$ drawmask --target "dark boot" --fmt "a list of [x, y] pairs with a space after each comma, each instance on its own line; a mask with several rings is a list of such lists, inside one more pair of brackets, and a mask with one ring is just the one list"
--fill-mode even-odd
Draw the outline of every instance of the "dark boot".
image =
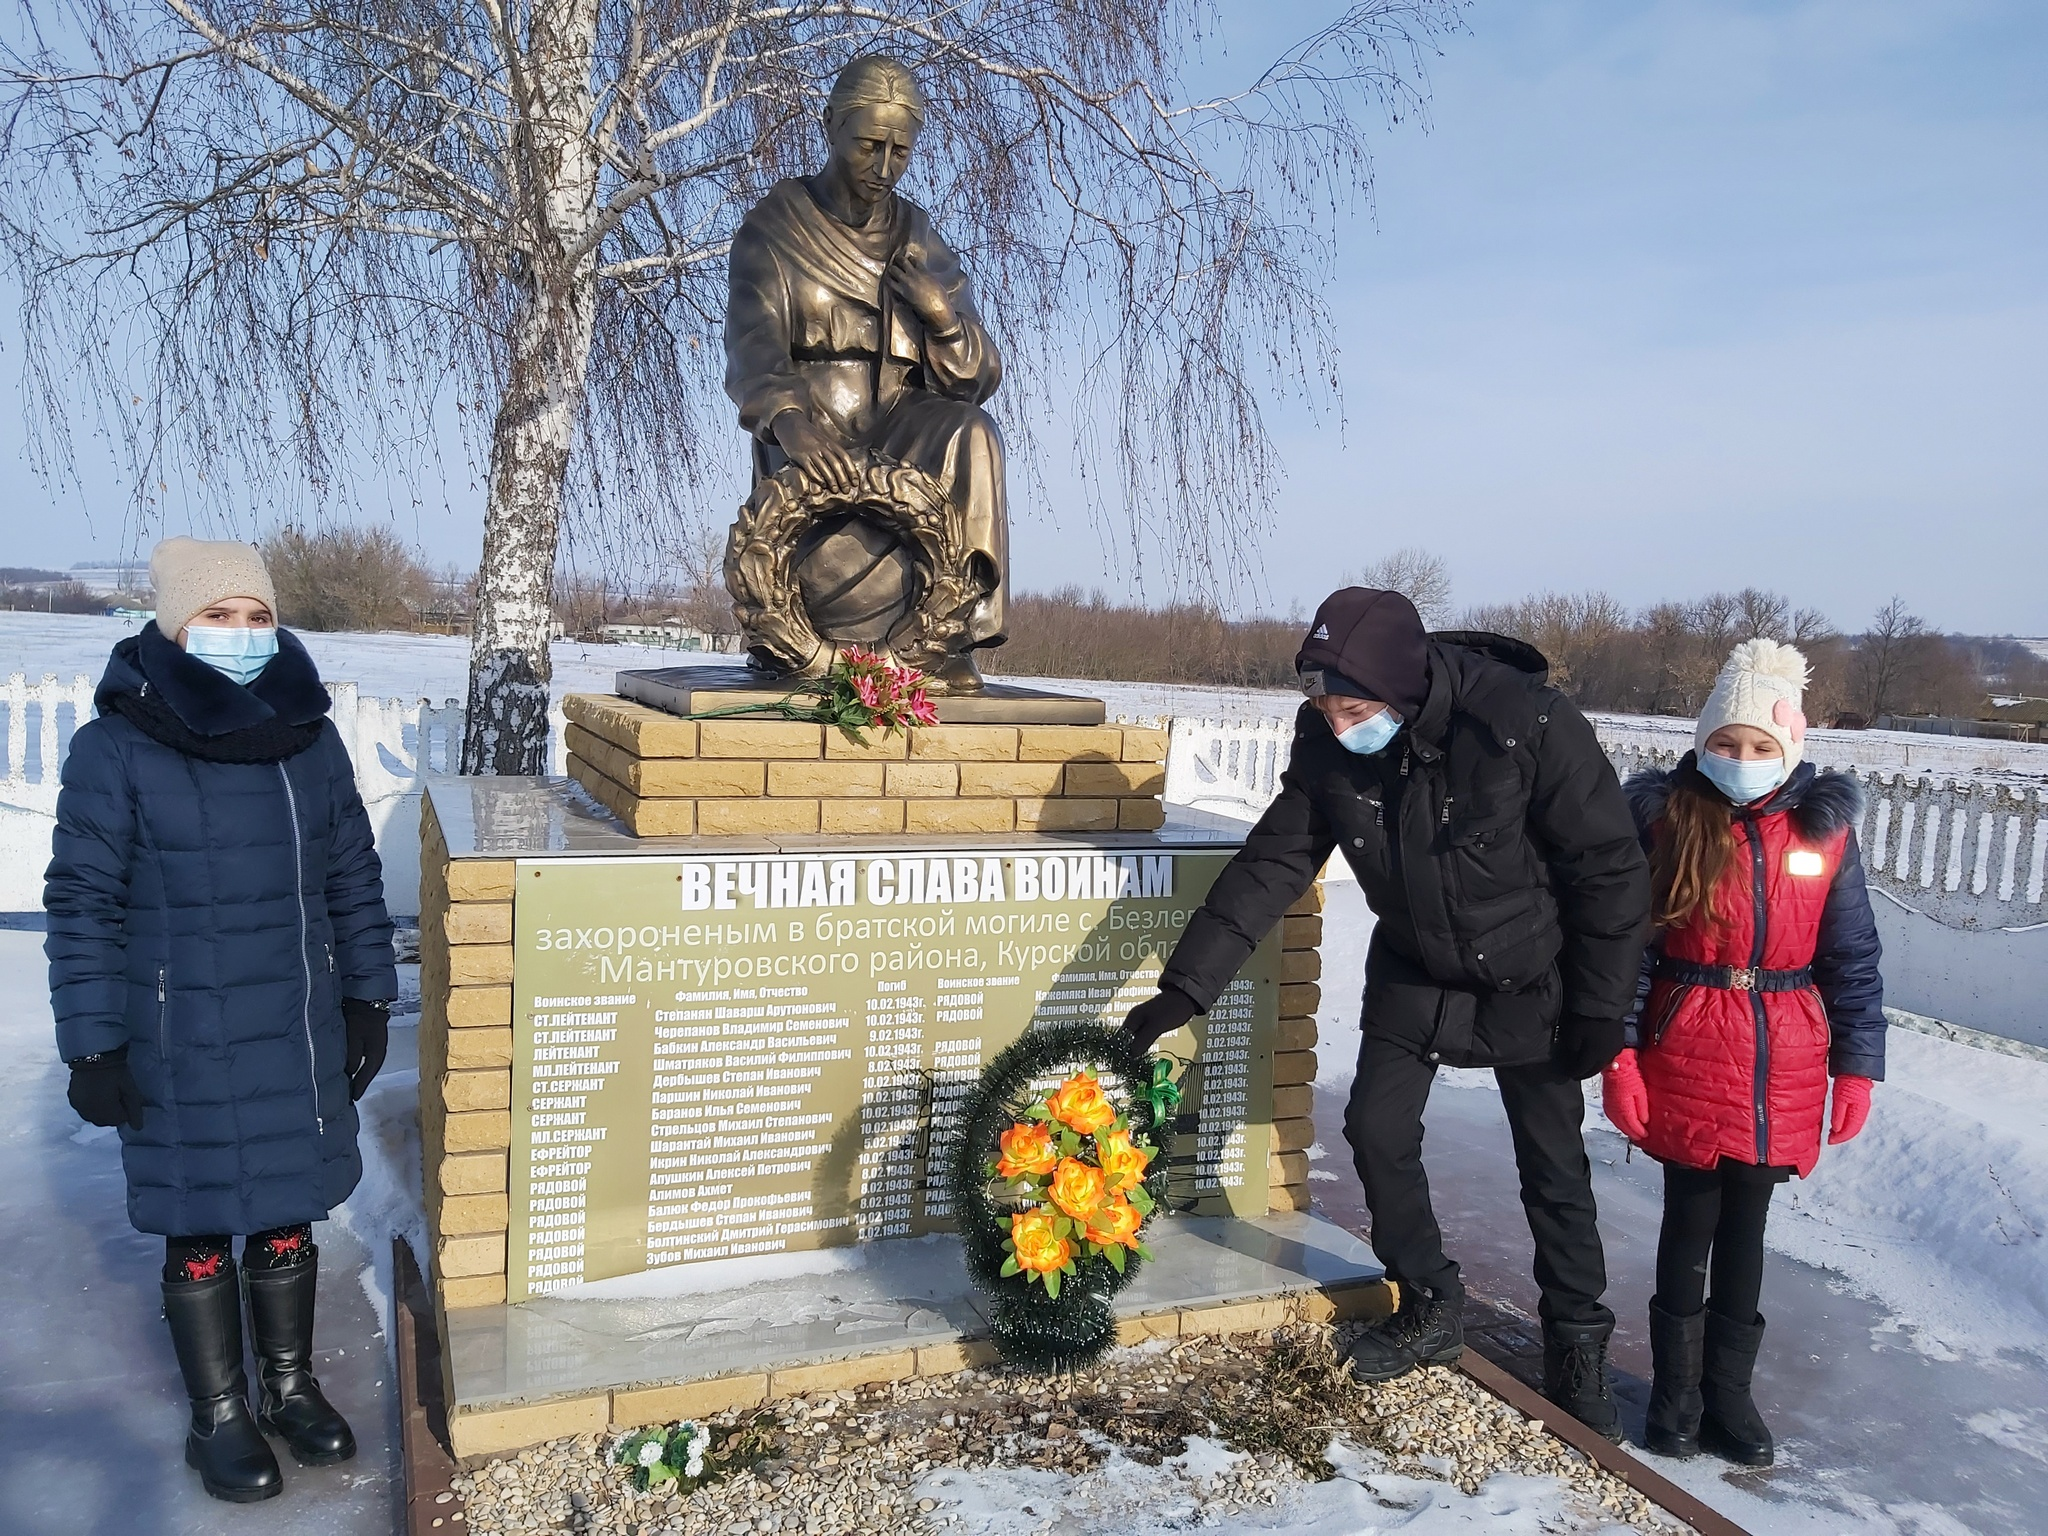
[[329, 1465], [353, 1458], [357, 1448], [349, 1425], [324, 1397], [311, 1371], [318, 1251], [313, 1248], [302, 1262], [274, 1269], [245, 1271], [253, 1339], [261, 1375], [261, 1427], [283, 1439], [295, 1460], [306, 1466]]
[[1702, 1390], [1704, 1406], [1700, 1435], [1702, 1446], [1744, 1467], [1767, 1467], [1774, 1463], [1774, 1438], [1757, 1411], [1751, 1394], [1753, 1371], [1765, 1325], [1760, 1315], [1749, 1324], [1735, 1322], [1709, 1308], [1705, 1314]]
[[207, 1494], [230, 1502], [255, 1502], [279, 1495], [284, 1490], [280, 1470], [248, 1407], [236, 1271], [230, 1265], [208, 1280], [162, 1283], [164, 1309], [191, 1406], [191, 1421], [185, 1448], [185, 1461], [200, 1473]]
[[1610, 1391], [1607, 1366], [1607, 1347], [1613, 1323], [1575, 1324], [1545, 1322], [1545, 1397], [1601, 1436], [1618, 1444], [1622, 1438], [1619, 1418]]
[[1653, 1383], [1647, 1411], [1644, 1443], [1647, 1450], [1662, 1456], [1685, 1458], [1698, 1454], [1703, 1401], [1701, 1387], [1706, 1319], [1704, 1311], [1685, 1317], [1666, 1311], [1654, 1297], [1649, 1306], [1650, 1333], [1653, 1363]]
[[1463, 1354], [1462, 1293], [1433, 1296], [1403, 1283], [1400, 1308], [1390, 1318], [1363, 1333], [1351, 1346], [1348, 1367], [1355, 1378], [1368, 1384], [1392, 1380], [1422, 1365], [1450, 1365]]

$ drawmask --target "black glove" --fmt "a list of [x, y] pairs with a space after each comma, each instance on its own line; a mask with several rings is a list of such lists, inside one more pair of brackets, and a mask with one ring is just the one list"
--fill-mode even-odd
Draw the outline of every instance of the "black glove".
[[1120, 1028], [1140, 1050], [1149, 1051], [1158, 1039], [1184, 1025], [1199, 1011], [1192, 999], [1171, 986], [1163, 986], [1155, 996], [1130, 1011]]
[[87, 1123], [108, 1128], [126, 1124], [138, 1132], [143, 1128], [144, 1098], [126, 1061], [127, 1047], [122, 1046], [112, 1051], [73, 1060], [67, 1098], [72, 1108]]
[[346, 997], [342, 1003], [346, 1037], [345, 1062], [351, 1101], [358, 1101], [381, 1069], [388, 1049], [389, 1003]]
[[1598, 1075], [1617, 1058], [1625, 1044], [1625, 1021], [1566, 1015], [1558, 1024], [1552, 1062], [1563, 1074], [1583, 1080]]

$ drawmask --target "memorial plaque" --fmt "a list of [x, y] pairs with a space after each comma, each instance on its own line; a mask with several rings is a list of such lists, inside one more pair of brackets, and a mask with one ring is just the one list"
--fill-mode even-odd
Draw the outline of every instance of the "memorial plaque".
[[[575, 858], [519, 861], [515, 905], [515, 1038], [509, 1298], [516, 1302], [582, 1283], [679, 1264], [926, 1233], [951, 1225], [943, 1173], [960, 1126], [958, 1107], [985, 1061], [1039, 1020], [1116, 1019], [1154, 991], [1160, 968], [1230, 852], [1169, 846], [1137, 852], [1064, 846], [1062, 851], [995, 847], [801, 856]], [[1269, 936], [1207, 1017], [1161, 1042], [1161, 1051], [1189, 1057], [1173, 1184], [1176, 1202], [1208, 1215], [1265, 1212], [1279, 959], [1278, 933]]]

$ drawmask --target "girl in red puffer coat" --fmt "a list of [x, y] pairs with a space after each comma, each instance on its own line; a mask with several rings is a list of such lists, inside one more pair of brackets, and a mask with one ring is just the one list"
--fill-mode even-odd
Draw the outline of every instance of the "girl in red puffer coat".
[[1803, 763], [1805, 659], [1794, 648], [1761, 638], [1735, 647], [1699, 720], [1695, 748], [1672, 772], [1637, 775], [1626, 787], [1651, 860], [1655, 925], [1628, 1047], [1603, 1076], [1604, 1106], [1611, 1123], [1665, 1165], [1665, 1202], [1650, 1317], [1654, 1375], [1644, 1444], [1655, 1453], [1687, 1457], [1705, 1446], [1745, 1466], [1771, 1465], [1774, 1443], [1751, 1398], [1751, 1378], [1765, 1323], [1758, 1312], [1767, 1208], [1776, 1185], [1817, 1165], [1824, 1125], [1831, 1144], [1849, 1140], [1862, 1129], [1885, 1058], [1880, 949], [1856, 839], [1862, 796], [1853, 779]]

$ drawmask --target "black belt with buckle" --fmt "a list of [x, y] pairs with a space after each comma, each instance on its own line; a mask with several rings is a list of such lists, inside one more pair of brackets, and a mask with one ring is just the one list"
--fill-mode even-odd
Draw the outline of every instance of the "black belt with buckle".
[[1654, 975], [1686, 985], [1703, 986], [1726, 990], [1764, 992], [1789, 992], [1806, 990], [1814, 985], [1810, 966], [1777, 970], [1749, 967], [1711, 966], [1661, 956], [1655, 963]]

